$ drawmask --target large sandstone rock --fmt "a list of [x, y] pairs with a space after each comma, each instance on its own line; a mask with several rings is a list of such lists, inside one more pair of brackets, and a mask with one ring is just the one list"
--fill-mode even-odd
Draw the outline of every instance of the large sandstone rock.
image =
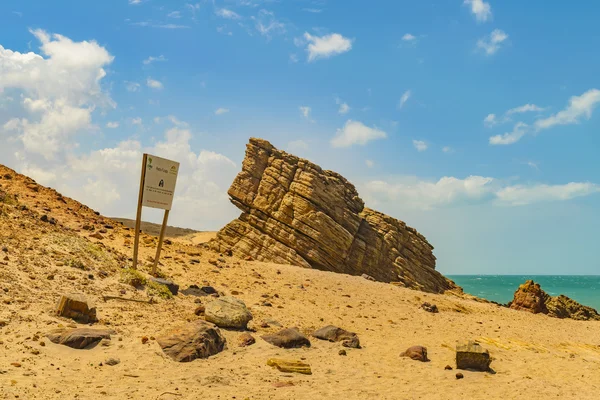
[[432, 252], [433, 248], [421, 234], [401, 221], [365, 207], [354, 186], [338, 173], [324, 170], [308, 161], [278, 150], [265, 140], [251, 138], [247, 148], [241, 171], [235, 179], [228, 192], [234, 205], [242, 210], [241, 216], [224, 227], [210, 243], [211, 248], [221, 252], [230, 251], [238, 257], [293, 265], [355, 275], [367, 274], [382, 282], [398, 282], [407, 287], [432, 292], [443, 292], [457, 286], [435, 270], [436, 259]]
[[563, 295], [553, 297], [549, 295], [542, 290], [540, 285], [532, 280], [528, 280], [518, 288], [515, 292], [513, 300], [508, 304], [511, 309], [528, 311], [534, 313], [542, 313], [553, 317], [562, 318], [569, 318], [577, 320], [600, 320], [600, 315], [595, 309], [581, 304]]
[[221, 334], [219, 329], [213, 324], [202, 320], [198, 320], [172, 329], [162, 336], [157, 338], [157, 342], [160, 346], [165, 354], [175, 361], [182, 362], [189, 362], [199, 358], [207, 358], [222, 351], [225, 346], [226, 340]]
[[285, 348], [291, 348], [310, 347], [311, 345], [309, 339], [300, 332], [294, 327], [281, 330], [275, 334], [267, 335], [262, 336], [262, 339], [271, 344], [278, 347]]
[[253, 317], [242, 300], [230, 296], [224, 296], [213, 301], [207, 304], [205, 308], [205, 319], [222, 328], [246, 329], [248, 323]]

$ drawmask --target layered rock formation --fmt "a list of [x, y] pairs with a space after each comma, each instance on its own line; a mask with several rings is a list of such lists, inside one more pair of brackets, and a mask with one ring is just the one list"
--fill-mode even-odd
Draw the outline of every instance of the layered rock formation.
[[367, 274], [380, 281], [397, 282], [407, 287], [437, 293], [458, 287], [435, 270], [436, 259], [432, 252], [433, 248], [421, 234], [401, 221], [365, 207], [354, 186], [338, 173], [325, 170], [310, 162], [279, 150], [264, 140], [252, 138], [248, 144], [241, 171], [235, 179], [228, 192], [234, 205], [243, 211], [240, 217], [221, 229], [209, 246], [220, 252], [230, 251], [238, 257], [250, 256], [257, 260], [280, 263], [356, 275]]
[[577, 320], [600, 320], [600, 314], [594, 309], [590, 307], [582, 305], [566, 296], [562, 295], [554, 297], [549, 295], [542, 290], [539, 284], [532, 280], [528, 280], [518, 288], [514, 295], [513, 301], [509, 302], [509, 307], [513, 309], [546, 314], [553, 317], [562, 318], [569, 318]]

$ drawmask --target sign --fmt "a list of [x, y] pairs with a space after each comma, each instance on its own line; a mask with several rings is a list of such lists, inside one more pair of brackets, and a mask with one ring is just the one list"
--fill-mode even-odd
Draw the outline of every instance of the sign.
[[180, 163], [166, 159], [147, 154], [143, 154], [141, 176], [136, 219], [133, 255], [133, 269], [137, 267], [138, 259], [139, 237], [141, 221], [142, 211], [143, 206], [162, 209], [165, 210], [155, 257], [152, 269], [152, 275], [156, 277], [156, 272], [167, 224], [168, 218], [172, 205], [179, 168]]
[[179, 167], [179, 163], [174, 161], [169, 160], [151, 155], [147, 155], [146, 159], [145, 172], [143, 187], [143, 206], [167, 210], [171, 210]]

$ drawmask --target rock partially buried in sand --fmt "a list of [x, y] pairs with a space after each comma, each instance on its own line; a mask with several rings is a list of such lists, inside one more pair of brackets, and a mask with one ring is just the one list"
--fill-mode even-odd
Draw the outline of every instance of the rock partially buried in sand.
[[238, 346], [241, 347], [247, 347], [254, 344], [256, 342], [255, 338], [249, 333], [245, 332], [238, 337]]
[[243, 301], [231, 296], [223, 296], [207, 304], [205, 308], [205, 319], [222, 328], [246, 329], [249, 321], [253, 319], [253, 316], [247, 308]]
[[472, 341], [456, 345], [456, 365], [458, 369], [482, 371], [489, 371], [491, 360], [488, 350], [482, 349], [484, 348], [477, 343]]
[[162, 336], [156, 339], [161, 348], [165, 354], [175, 361], [180, 362], [189, 362], [199, 358], [207, 358], [220, 352], [224, 349], [226, 342], [225, 338], [221, 334], [218, 328], [213, 324], [202, 320], [198, 320], [172, 329]]
[[312, 373], [310, 365], [300, 361], [292, 360], [287, 360], [271, 358], [267, 361], [267, 365], [272, 366], [283, 372], [298, 373], [302, 374], [311, 375]]
[[153, 277], [151, 277], [150, 280], [156, 283], [166, 286], [173, 295], [177, 295], [179, 291], [179, 285], [178, 285], [171, 281], [165, 279]]
[[427, 350], [425, 347], [421, 346], [412, 346], [402, 353], [401, 352], [400, 357], [407, 357], [417, 361], [426, 362], [430, 360], [427, 357]]
[[270, 335], [265, 335], [261, 337], [265, 341], [275, 346], [283, 348], [298, 348], [306, 346], [310, 347], [310, 342], [308, 338], [299, 332], [297, 328], [287, 328], [280, 331], [274, 334]]
[[47, 334], [48, 339], [53, 343], [67, 346], [76, 349], [83, 349], [90, 348], [96, 345], [104, 339], [110, 340], [112, 334], [116, 334], [113, 330], [103, 329], [79, 328], [73, 329], [61, 329], [55, 330]]
[[438, 313], [439, 311], [436, 305], [428, 302], [424, 302], [421, 306], [422, 309], [428, 312], [433, 313]]
[[332, 325], [328, 325], [319, 329], [312, 334], [315, 338], [332, 342], [337, 342], [342, 341], [342, 345], [345, 347], [354, 348], [360, 348], [360, 344], [359, 339], [356, 333], [350, 332]]
[[67, 295], [62, 295], [57, 305], [56, 310], [57, 315], [73, 319], [82, 323], [91, 323], [97, 321], [96, 314], [96, 307], [90, 307], [84, 295], [80, 294], [69, 294]]

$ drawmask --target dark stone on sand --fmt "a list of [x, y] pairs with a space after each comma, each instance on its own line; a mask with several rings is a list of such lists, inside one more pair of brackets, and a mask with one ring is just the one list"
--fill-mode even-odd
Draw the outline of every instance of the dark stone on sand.
[[288, 328], [281, 330], [275, 334], [262, 336], [262, 339], [271, 344], [278, 347], [285, 348], [298, 348], [306, 346], [309, 347], [311, 346], [309, 339], [301, 333], [299, 331], [297, 328], [293, 327], [294, 328]]

